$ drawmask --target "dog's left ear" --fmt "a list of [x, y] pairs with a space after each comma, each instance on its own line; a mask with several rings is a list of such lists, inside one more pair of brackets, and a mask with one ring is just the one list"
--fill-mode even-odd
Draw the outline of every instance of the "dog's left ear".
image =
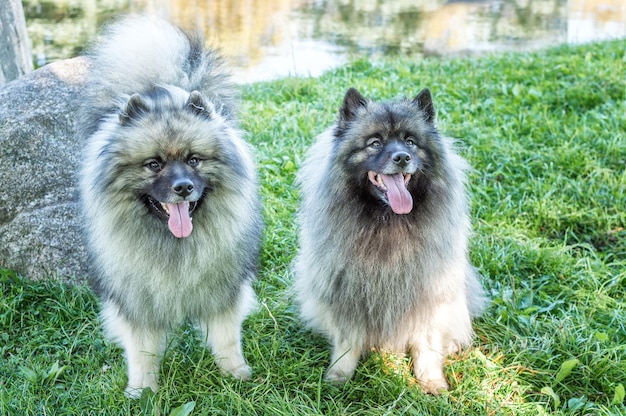
[[356, 88], [351, 87], [345, 94], [342, 106], [340, 110], [340, 117], [341, 121], [348, 121], [352, 120], [355, 116], [360, 107], [367, 107], [367, 101]]
[[424, 114], [426, 121], [430, 123], [434, 123], [435, 119], [435, 112], [430, 91], [426, 87], [415, 97], [413, 101]]
[[201, 94], [196, 90], [191, 92], [189, 97], [185, 105], [185, 109], [192, 112], [193, 114], [211, 119], [213, 116], [215, 109], [211, 103], [206, 103]]
[[136, 93], [130, 96], [123, 110], [119, 115], [120, 124], [124, 126], [130, 124], [132, 120], [135, 120], [139, 118], [150, 111], [148, 105], [138, 93]]

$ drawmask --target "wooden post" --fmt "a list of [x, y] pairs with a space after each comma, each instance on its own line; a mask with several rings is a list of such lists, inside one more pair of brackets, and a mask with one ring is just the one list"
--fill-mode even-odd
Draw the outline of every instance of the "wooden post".
[[32, 57], [21, 0], [2, 0], [0, 3], [0, 86], [20, 76], [33, 70]]

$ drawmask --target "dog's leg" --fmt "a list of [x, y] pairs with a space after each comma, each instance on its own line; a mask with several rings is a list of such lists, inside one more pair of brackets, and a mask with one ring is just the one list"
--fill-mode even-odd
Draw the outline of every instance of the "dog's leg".
[[140, 328], [132, 324], [119, 314], [118, 308], [107, 301], [103, 306], [102, 315], [105, 334], [124, 349], [128, 368], [128, 383], [124, 394], [130, 398], [139, 398], [144, 388], [149, 387], [156, 393], [158, 387], [158, 376], [161, 360], [166, 344], [166, 331]]
[[199, 328], [207, 347], [212, 351], [216, 364], [224, 374], [229, 374], [238, 379], [245, 380], [249, 379], [252, 373], [243, 356], [241, 344], [241, 322], [234, 313], [230, 314], [226, 313], [212, 319], [200, 323]]
[[342, 329], [337, 325], [338, 319], [327, 304], [321, 301], [314, 296], [307, 296], [305, 291], [300, 293], [301, 310], [303, 315], [317, 331], [327, 335], [331, 346], [331, 359], [325, 377], [325, 381], [336, 383], [344, 383], [352, 378], [359, 361], [363, 349], [365, 335], [365, 331], [360, 326], [356, 324], [347, 329]]
[[161, 359], [163, 355], [166, 343], [166, 335], [165, 331], [140, 331], [134, 330], [127, 341], [124, 346], [126, 357], [128, 364], [128, 383], [125, 391], [125, 395], [130, 398], [139, 398], [143, 389], [149, 386], [155, 393], [158, 388], [158, 377]]
[[433, 311], [427, 325], [417, 331], [412, 340], [409, 347], [413, 362], [414, 372], [423, 389], [429, 393], [438, 394], [449, 389], [443, 370], [443, 364], [446, 357], [451, 354], [458, 352], [460, 347], [470, 344], [472, 337], [472, 332], [470, 316], [464, 296], [461, 292], [457, 298], [447, 302], [441, 302]]
[[236, 308], [225, 311], [218, 315], [209, 317], [200, 321], [198, 327], [205, 345], [212, 351], [216, 364], [224, 374], [229, 374], [238, 379], [242, 380], [246, 380], [250, 378], [252, 373], [251, 369], [247, 364], [243, 356], [241, 342], [241, 329], [243, 321], [249, 312], [256, 303], [254, 293], [251, 287], [245, 285], [240, 292], [239, 303]]
[[[449, 389], [443, 370], [443, 364], [445, 357], [441, 347], [441, 339], [439, 334], [433, 334], [428, 337], [424, 336], [419, 340], [415, 341], [410, 348], [410, 353], [412, 357], [414, 372], [417, 379], [425, 392], [437, 395]], [[430, 342], [427, 341], [430, 337]]]
[[354, 373], [361, 355], [361, 348], [351, 344], [351, 343], [344, 340], [340, 340], [339, 336], [335, 336], [332, 343], [331, 362], [325, 378], [328, 381], [336, 383], [343, 383], [351, 379]]

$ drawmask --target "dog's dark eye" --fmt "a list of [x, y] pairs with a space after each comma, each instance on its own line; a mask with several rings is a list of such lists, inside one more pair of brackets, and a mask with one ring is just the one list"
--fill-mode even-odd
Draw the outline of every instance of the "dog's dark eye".
[[405, 143], [407, 146], [412, 147], [416, 145], [415, 139], [412, 137], [408, 137], [407, 139], [406, 137]]
[[163, 165], [160, 161], [153, 159], [146, 162], [145, 165], [148, 168], [152, 171], [154, 172], [158, 172], [161, 170], [162, 170]]
[[194, 167], [198, 166], [199, 162], [200, 164], [200, 159], [196, 157], [191, 157], [187, 162], [189, 166]]
[[382, 146], [382, 142], [378, 139], [376, 138], [372, 138], [367, 142], [368, 147], [374, 148], [378, 148]]

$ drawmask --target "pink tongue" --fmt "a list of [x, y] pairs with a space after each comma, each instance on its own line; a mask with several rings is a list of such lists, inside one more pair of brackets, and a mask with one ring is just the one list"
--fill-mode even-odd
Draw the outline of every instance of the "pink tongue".
[[408, 214], [412, 209], [413, 200], [411, 195], [406, 188], [404, 181], [404, 176], [400, 173], [393, 175], [389, 175], [381, 174], [382, 180], [387, 189], [387, 196], [392, 210], [397, 214]]
[[189, 215], [189, 202], [183, 202], [175, 204], [166, 204], [169, 212], [169, 217], [168, 226], [173, 235], [178, 238], [184, 238], [190, 235], [193, 227], [192, 226], [191, 219]]

